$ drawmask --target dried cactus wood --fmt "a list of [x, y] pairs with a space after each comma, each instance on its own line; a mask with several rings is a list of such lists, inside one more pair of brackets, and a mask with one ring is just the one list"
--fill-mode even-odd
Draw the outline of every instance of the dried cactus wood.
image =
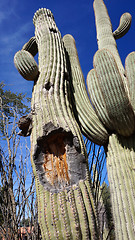
[[[43, 239], [100, 239], [99, 225], [96, 208], [93, 196], [92, 189], [88, 175], [88, 166], [86, 152], [83, 141], [80, 128], [75, 118], [70, 95], [70, 82], [66, 59], [64, 44], [59, 31], [55, 23], [54, 18], [50, 10], [46, 9], [39, 9], [35, 14], [33, 20], [35, 27], [35, 38], [30, 39], [24, 46], [21, 52], [26, 52], [26, 59], [31, 53], [34, 56], [38, 48], [39, 60], [39, 75], [37, 81], [34, 82], [31, 105], [32, 122], [27, 121], [29, 117], [25, 116], [19, 122], [22, 130], [22, 134], [26, 135], [30, 124], [31, 136], [31, 158], [33, 169], [35, 176], [38, 205], [38, 215]], [[23, 61], [19, 54], [15, 65], [19, 65], [18, 70], [22, 69], [26, 69], [27, 65], [23, 54]]]
[[94, 69], [89, 72], [87, 79], [91, 100], [99, 118], [103, 123], [110, 133], [108, 145], [106, 150], [107, 156], [107, 163], [108, 177], [110, 186], [114, 221], [116, 239], [134, 239], [135, 233], [135, 173], [134, 169], [135, 163], [135, 134], [134, 95], [135, 69], [135, 56], [134, 52], [128, 55], [125, 62], [125, 70], [121, 63], [120, 57], [117, 50], [115, 40], [118, 38], [117, 33], [120, 37], [126, 33], [130, 26], [131, 19], [130, 15], [126, 13], [121, 19], [120, 24], [116, 32], [112, 34], [111, 22], [106, 8], [102, 0], [94, 0], [94, 6], [96, 22], [98, 45], [99, 49], [94, 57]]

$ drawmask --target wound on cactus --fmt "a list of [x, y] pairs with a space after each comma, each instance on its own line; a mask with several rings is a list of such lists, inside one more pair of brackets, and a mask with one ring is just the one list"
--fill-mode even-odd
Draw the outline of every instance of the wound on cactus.
[[77, 143], [77, 139], [73, 136], [71, 132], [66, 132], [62, 127], [56, 127], [50, 122], [44, 126], [44, 133], [43, 137], [39, 137], [37, 141], [37, 145], [35, 148], [34, 156], [34, 160], [39, 177], [40, 180], [45, 189], [53, 191], [53, 192], [61, 190], [64, 188], [74, 184], [81, 179], [85, 179], [86, 175], [86, 163], [85, 158], [80, 152], [79, 147]]

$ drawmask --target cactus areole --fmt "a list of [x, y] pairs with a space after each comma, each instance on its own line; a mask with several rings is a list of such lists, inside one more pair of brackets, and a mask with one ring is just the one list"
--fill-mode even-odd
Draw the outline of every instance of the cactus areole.
[[[31, 104], [31, 112], [28, 116], [24, 116], [19, 120], [20, 135], [25, 136], [31, 135], [31, 160], [35, 177], [38, 206], [38, 210], [39, 222], [43, 239], [103, 239], [103, 235], [100, 231], [100, 221], [98, 217], [97, 207], [93, 195], [93, 191], [88, 172], [88, 164], [86, 150], [83, 140], [82, 133], [89, 139], [97, 144], [105, 146], [105, 150], [107, 155], [107, 166], [111, 195], [116, 239], [134, 239], [135, 233], [135, 139], [135, 68], [135, 52], [128, 55], [125, 62], [125, 70], [122, 64], [117, 48], [116, 41], [127, 33], [131, 24], [131, 16], [128, 12], [122, 15], [118, 28], [113, 33], [111, 22], [103, 0], [94, 0], [94, 8], [96, 24], [98, 44], [99, 49], [94, 56], [93, 69], [88, 73], [87, 82], [91, 102], [88, 97], [83, 76], [80, 65], [74, 39], [71, 35], [66, 35], [62, 38], [60, 33], [55, 23], [53, 15], [49, 9], [39, 9], [35, 14], [33, 20], [35, 27], [35, 35], [23, 46], [21, 51], [17, 52], [14, 58], [15, 65], [21, 75], [27, 80], [34, 81]], [[33, 58], [38, 52], [39, 66]], [[108, 229], [104, 226], [103, 232], [107, 233]]]

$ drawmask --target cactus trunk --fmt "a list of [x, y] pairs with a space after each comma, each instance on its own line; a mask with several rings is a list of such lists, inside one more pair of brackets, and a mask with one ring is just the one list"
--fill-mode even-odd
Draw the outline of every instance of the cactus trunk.
[[112, 205], [114, 220], [116, 239], [126, 240], [129, 239], [134, 239], [135, 235], [135, 134], [127, 138], [114, 134], [109, 137], [109, 141], [107, 155], [107, 163], [108, 177], [109, 181], [112, 200]]
[[31, 104], [32, 108], [33, 122], [33, 127], [31, 135], [31, 158], [36, 180], [36, 187], [38, 202], [38, 212], [40, 225], [43, 239], [99, 239], [97, 214], [92, 193], [90, 182], [88, 175], [88, 166], [86, 152], [81, 134], [80, 128], [74, 116], [70, 100], [70, 95], [69, 80], [67, 72], [65, 50], [61, 35], [54, 21], [52, 13], [46, 9], [41, 9], [34, 15], [35, 34], [39, 55], [39, 72], [40, 72], [38, 80], [34, 85]]

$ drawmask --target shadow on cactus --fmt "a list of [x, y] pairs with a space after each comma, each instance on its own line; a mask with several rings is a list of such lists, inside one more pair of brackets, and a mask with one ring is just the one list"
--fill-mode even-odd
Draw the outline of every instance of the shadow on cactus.
[[[109, 238], [109, 233], [108, 224], [104, 225], [101, 231], [102, 222], [97, 205], [93, 185], [89, 176], [87, 153], [83, 139], [82, 134], [91, 141], [97, 144], [105, 147], [107, 159], [107, 166], [116, 239], [132, 239], [135, 235], [135, 190], [134, 185], [135, 181], [135, 165], [134, 161], [135, 157], [134, 144], [135, 137], [134, 96], [135, 56], [134, 52], [127, 56], [124, 70], [116, 45], [116, 40], [127, 33], [131, 24], [131, 16], [128, 12], [122, 15], [118, 28], [113, 33], [110, 19], [106, 8], [102, 0], [94, 0], [94, 7], [96, 23], [98, 46], [99, 50], [95, 53], [93, 64], [94, 68], [88, 73], [87, 79], [87, 83], [90, 96], [89, 100], [85, 86], [85, 82], [79, 61], [74, 38], [70, 35], [66, 35], [62, 38], [60, 33], [55, 23], [53, 15], [50, 10], [42, 8], [35, 13], [33, 20], [35, 27], [35, 36], [31, 38], [15, 56], [14, 61], [19, 73], [27, 80], [33, 80], [34, 84], [31, 102], [31, 115], [21, 118], [20, 123], [21, 134], [25, 136], [31, 134], [31, 160], [35, 176], [38, 205], [38, 215], [43, 239], [105, 239]], [[33, 58], [38, 51], [39, 67]], [[103, 199], [101, 204], [105, 205]]]

